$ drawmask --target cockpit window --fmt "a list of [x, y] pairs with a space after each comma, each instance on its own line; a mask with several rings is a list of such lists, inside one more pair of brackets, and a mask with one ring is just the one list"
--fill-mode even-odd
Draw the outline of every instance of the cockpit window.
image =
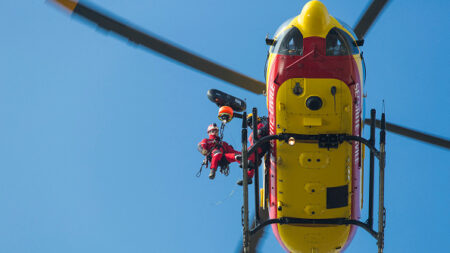
[[281, 31], [290, 24], [295, 17], [292, 17], [288, 19], [281, 24], [276, 31], [274, 35], [274, 36], [278, 36]]
[[331, 56], [337, 56], [357, 54], [359, 53], [358, 47], [354, 44], [354, 40], [345, 32], [337, 28], [332, 28], [326, 37], [326, 55]]
[[277, 37], [275, 44], [272, 48], [272, 53], [283, 55], [303, 55], [303, 37], [300, 31], [295, 27], [290, 27], [284, 31], [279, 35]]
[[347, 24], [341, 20], [336, 18], [339, 23], [349, 32], [350, 32], [355, 39], [358, 39], [355, 33], [354, 32], [352, 27], [351, 27]]

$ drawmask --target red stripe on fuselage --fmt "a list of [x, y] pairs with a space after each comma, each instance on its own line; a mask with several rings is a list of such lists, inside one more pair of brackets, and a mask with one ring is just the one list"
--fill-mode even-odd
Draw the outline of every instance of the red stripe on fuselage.
[[[277, 69], [279, 69], [279, 63], [281, 62], [275, 59], [271, 66], [270, 75], [268, 80], [269, 84], [267, 95], [268, 99], [268, 105], [269, 127], [269, 135], [276, 135], [276, 98], [280, 84], [275, 84], [274, 80], [277, 76]], [[276, 141], [271, 141], [270, 168], [269, 172], [270, 176], [270, 184], [269, 207], [269, 217], [273, 219], [277, 218], [277, 198], [276, 194], [277, 188], [276, 182], [277, 178], [276, 171], [276, 156], [277, 152], [276, 147]], [[279, 236], [277, 224], [271, 224], [275, 236], [282, 247], [287, 251], [289, 251], [284, 244]]]
[[[281, 84], [290, 79], [295, 78], [323, 78], [336, 79], [340, 80], [349, 86], [354, 101], [353, 106], [353, 135], [360, 136], [361, 122], [361, 82], [358, 67], [352, 55], [342, 56], [326, 56], [325, 47], [325, 39], [318, 37], [308, 37], [303, 40], [304, 50], [302, 56], [280, 55], [276, 55], [271, 65], [268, 78], [268, 103], [270, 134], [272, 135], [276, 134], [276, 99], [278, 90]], [[360, 153], [359, 142], [353, 145], [353, 164], [352, 183], [353, 187], [351, 214], [352, 219], [360, 219]], [[276, 173], [276, 148], [275, 141], [272, 141], [271, 145], [270, 192], [270, 205], [269, 214], [271, 219], [277, 218]], [[277, 225], [273, 223], [272, 227], [274, 234], [282, 247], [287, 250], [279, 235]], [[350, 233], [346, 243], [343, 248], [347, 247], [353, 238], [356, 232], [356, 226], [351, 226]]]

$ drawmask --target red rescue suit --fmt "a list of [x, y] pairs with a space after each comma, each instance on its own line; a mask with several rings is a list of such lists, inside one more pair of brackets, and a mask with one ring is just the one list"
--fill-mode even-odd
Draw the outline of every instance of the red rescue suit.
[[[269, 149], [270, 147], [270, 143], [266, 143], [261, 146], [257, 148], [257, 151], [259, 160], [255, 166], [255, 153], [250, 154], [248, 159], [252, 164], [253, 162], [253, 167], [254, 167], [258, 166], [261, 160], [260, 160]], [[268, 121], [265, 117], [260, 121], [263, 121], [257, 124], [257, 133], [258, 139], [262, 139], [261, 138], [266, 136], [269, 134]], [[254, 143], [253, 132], [249, 135], [249, 140], [250, 146], [248, 149], [250, 150]], [[248, 171], [248, 175], [251, 179], [254, 175], [254, 168], [253, 168]]]
[[232, 146], [225, 142], [220, 140], [219, 136], [213, 135], [209, 135], [209, 139], [203, 139], [198, 145], [198, 150], [204, 155], [211, 155], [211, 163], [210, 170], [217, 170], [219, 163], [224, 156], [225, 160], [230, 163], [232, 162], [236, 162], [236, 155], [242, 153], [235, 150]]

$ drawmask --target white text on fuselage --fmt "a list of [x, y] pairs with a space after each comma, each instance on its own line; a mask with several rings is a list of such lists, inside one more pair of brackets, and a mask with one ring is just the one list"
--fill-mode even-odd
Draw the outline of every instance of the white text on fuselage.
[[[269, 118], [269, 123], [270, 135], [274, 135], [276, 134], [275, 109], [275, 85], [276, 84], [272, 83], [269, 86], [268, 96], [269, 102], [268, 100]], [[271, 141], [270, 143], [272, 152], [271, 153], [271, 163], [274, 164], [276, 159], [275, 159], [274, 155], [275, 145], [275, 141]]]
[[[360, 134], [360, 124], [361, 108], [360, 104], [361, 100], [361, 92], [359, 83], [356, 83], [354, 93], [356, 101], [353, 112], [354, 112], [353, 118], [354, 122], [353, 135], [355, 136], [359, 136]], [[354, 168], [359, 168], [360, 160], [360, 143], [356, 141], [353, 142]]]

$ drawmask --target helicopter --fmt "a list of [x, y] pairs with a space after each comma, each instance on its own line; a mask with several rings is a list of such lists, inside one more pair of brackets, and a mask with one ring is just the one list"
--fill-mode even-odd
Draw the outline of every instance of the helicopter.
[[[166, 54], [172, 54], [177, 56], [181, 60], [182, 60], [194, 57], [195, 61], [191, 61], [191, 66], [197, 66], [197, 64], [205, 63], [201, 66], [197, 68], [201, 69], [201, 70], [214, 75], [219, 78], [225, 79], [227, 81], [233, 83], [251, 91], [259, 93], [262, 93], [265, 88], [261, 89], [262, 86], [259, 82], [246, 79], [246, 78], [236, 74], [233, 74], [233, 72], [228, 72], [227, 73], [225, 69], [226, 74], [220, 73], [216, 73], [215, 68], [219, 68], [221, 66], [215, 66], [213, 62], [208, 62], [204, 63], [199, 59], [195, 58], [195, 55], [190, 55], [182, 51], [178, 51], [176, 48], [172, 48], [162, 42], [154, 40], [150, 44], [157, 48], [163, 47], [167, 47], [168, 53]], [[328, 98], [327, 102], [321, 106], [327, 106], [328, 110], [332, 111], [337, 109], [335, 108], [339, 108], [345, 111], [345, 107], [342, 107], [339, 103], [340, 99], [335, 99], [337, 94], [343, 95], [337, 92], [344, 88], [341, 84], [336, 83], [329, 87], [329, 93], [332, 96]], [[307, 80], [293, 80], [295, 81], [291, 84], [293, 92], [288, 95], [297, 96], [301, 96], [305, 92], [309, 92], [306, 87], [312, 87], [307, 85]], [[72, 9], [74, 13], [81, 15], [86, 15], [88, 16], [93, 14], [94, 18], [96, 13], [87, 8], [83, 5], [70, 4], [66, 2], [68, 7]], [[274, 66], [274, 58], [280, 51], [275, 51], [281, 49], [276, 49], [276, 45], [281, 45], [281, 43], [277, 44], [274, 42], [278, 40], [281, 41], [281, 34], [277, 34], [278, 36], [272, 41], [269, 39], [267, 43], [272, 45], [272, 49], [270, 50], [274, 50], [274, 54], [270, 55], [268, 60], [269, 64], [268, 63], [269, 68]], [[356, 36], [351, 34], [347, 28], [343, 27], [341, 23], [332, 22], [331, 25], [338, 26], [340, 30], [346, 33], [339, 35], [343, 37], [347, 35], [348, 36], [352, 37], [353, 41], [357, 44], [362, 42], [357, 42]], [[307, 125], [310, 130], [314, 127], [320, 126], [322, 123], [317, 121], [312, 116], [309, 122], [305, 123], [311, 125]], [[272, 80], [274, 84], [277, 76], [273, 73], [278, 73], [270, 68], [267, 75], [269, 76], [268, 80]], [[281, 126], [278, 128], [276, 122], [272, 123], [273, 129], [272, 134], [275, 134], [277, 130], [275, 129], [280, 129], [279, 131], [283, 132], [284, 129], [289, 130], [289, 128], [284, 128]], [[313, 99], [310, 103], [312, 108], [316, 108], [321, 102], [317, 99]], [[270, 106], [270, 96], [274, 96], [274, 92], [267, 86], [267, 91], [266, 93], [269, 98], [268, 102]], [[108, 23], [114, 21], [108, 19], [103, 16], [102, 18], [108, 22], [107, 25], [103, 26], [107, 29], [115, 30], [111, 27], [107, 27], [113, 23]], [[341, 45], [345, 45], [345, 47], [352, 46], [352, 42], [347, 44], [345, 40], [341, 40]], [[362, 78], [362, 73], [361, 68], [358, 68], [359, 72], [359, 82], [362, 82], [363, 76]], [[357, 98], [362, 99], [362, 90], [359, 90]], [[269, 116], [272, 115], [272, 116], [276, 113], [274, 112], [278, 109], [273, 109], [272, 114], [269, 109]], [[358, 135], [359, 129], [353, 129], [354, 134]], [[135, 37], [132, 37], [132, 41], [134, 40], [135, 42], [140, 43]], [[321, 107], [315, 110], [308, 107], [312, 111], [317, 111], [321, 109]], [[298, 48], [294, 49], [294, 55], [298, 52]], [[354, 164], [358, 164], [361, 160], [360, 158], [358, 161], [354, 162]], [[332, 90], [333, 87], [336, 87], [336, 91], [334, 93]], [[288, 210], [288, 208], [282, 208], [282, 210], [277, 210], [279, 211]], [[291, 62], [291, 64], [301, 64], [296, 62]], [[362, 102], [357, 102], [358, 105], [361, 106]], [[331, 101], [336, 101], [336, 104], [329, 102]], [[242, 83], [248, 83], [248, 85], [242, 85]], [[128, 30], [126, 29], [122, 31], [125, 33]], [[288, 30], [282, 30], [281, 33], [285, 32]], [[362, 155], [360, 152], [356, 157]], [[359, 201], [352, 201], [352, 203], [356, 203]], [[360, 35], [357, 38], [365, 37]], [[280, 206], [274, 205], [277, 209]], [[291, 55], [288, 51], [286, 55]], [[283, 123], [289, 125], [289, 122]], [[316, 211], [310, 211], [311, 214]], [[320, 52], [317, 52], [319, 56], [320, 56]], [[286, 104], [286, 108], [290, 107]], [[322, 56], [327, 54], [322, 53]], [[299, 26], [297, 24], [292, 26]], [[306, 45], [306, 40], [304, 41], [305, 45]], [[286, 99], [286, 101], [292, 101], [287, 99]], [[363, 111], [361, 108], [359, 112]], [[319, 158], [313, 157], [317, 160]], [[63, 0], [58, 2], [64, 2]], [[337, 32], [338, 36], [340, 32]], [[139, 36], [143, 36], [141, 33]], [[285, 118], [289, 118], [286, 115]], [[326, 160], [325, 158], [320, 160]], [[312, 93], [317, 92], [317, 90]], [[294, 93], [299, 93], [298, 95]], [[352, 130], [347, 130], [347, 132]], [[307, 143], [303, 145], [308, 145]], [[286, 29], [286, 27], [282, 28]], [[285, 35], [289, 33], [283, 34]], [[310, 54], [312, 55], [316, 53]], [[354, 150], [358, 150], [357, 148]], [[306, 37], [305, 35], [302, 36]], [[338, 25], [341, 24], [341, 26]], [[290, 65], [289, 64], [288, 69]], [[285, 93], [288, 94], [288, 92]], [[392, 130], [392, 124], [391, 127]], [[309, 159], [305, 158], [307, 160]], [[290, 27], [290, 22], [289, 25]], [[359, 50], [358, 53], [359, 55]], [[279, 54], [282, 55], [284, 54]], [[293, 58], [295, 57], [290, 57]], [[281, 83], [280, 86], [281, 88]], [[279, 106], [282, 107], [284, 106]], [[389, 131], [389, 126], [388, 129]], [[281, 145], [280, 148], [281, 150]]]

